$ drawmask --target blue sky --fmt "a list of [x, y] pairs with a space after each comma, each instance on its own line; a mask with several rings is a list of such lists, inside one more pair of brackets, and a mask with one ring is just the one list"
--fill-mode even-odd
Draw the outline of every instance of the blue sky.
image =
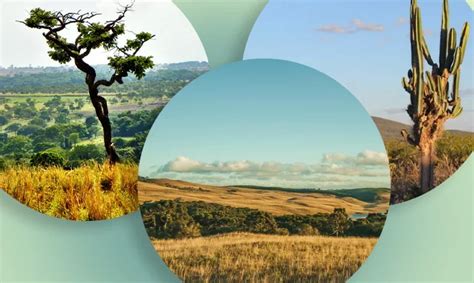
[[[409, 34], [409, 1], [281, 1], [271, 0], [267, 5], [254, 26], [245, 51], [245, 58], [276, 58], [290, 60], [311, 66], [333, 77], [349, 89], [363, 104], [372, 115], [384, 117], [404, 122], [410, 122], [405, 110], [410, 98], [401, 86], [401, 79], [410, 67]], [[465, 111], [461, 117], [448, 123], [448, 127], [474, 131], [474, 84], [473, 75], [474, 37], [471, 31], [471, 36], [464, 62], [461, 83], [461, 94]], [[441, 14], [441, 0], [432, 1], [420, 0], [419, 4], [421, 8], [426, 37], [432, 56], [438, 59], [439, 33]], [[465, 21], [470, 22], [472, 28], [474, 14], [463, 0], [450, 0], [451, 25], [457, 29], [459, 35]]]
[[378, 131], [367, 113], [356, 99], [342, 86], [328, 77], [310, 68], [298, 64], [272, 60], [252, 60], [232, 64], [207, 73], [192, 82], [171, 100], [154, 124], [146, 141], [140, 163], [140, 175], [158, 178], [170, 178], [208, 184], [225, 185], [241, 184], [271, 186], [324, 188], [389, 187], [389, 176], [384, 147]]

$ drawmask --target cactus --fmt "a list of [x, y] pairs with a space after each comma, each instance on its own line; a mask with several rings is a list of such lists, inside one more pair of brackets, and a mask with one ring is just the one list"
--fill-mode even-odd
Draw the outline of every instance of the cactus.
[[[470, 29], [469, 24], [465, 22], [460, 38], [459, 47], [457, 43], [457, 34], [454, 28], [449, 29], [449, 5], [448, 0], [443, 0], [442, 20], [440, 38], [439, 64], [435, 63], [432, 58], [423, 33], [421, 17], [421, 12], [416, 0], [412, 0], [410, 10], [410, 26], [411, 60], [412, 67], [408, 73], [408, 78], [403, 78], [402, 83], [403, 87], [410, 94], [410, 103], [407, 108], [407, 112], [414, 124], [411, 135], [404, 129], [401, 134], [407, 142], [417, 147], [420, 152], [420, 189], [422, 194], [434, 187], [434, 176], [435, 150], [436, 140], [442, 135], [444, 123], [449, 119], [458, 117], [462, 112], [461, 99], [459, 93], [459, 87], [461, 72], [461, 66], [465, 55]], [[425, 62], [431, 67], [431, 71], [424, 71]]]

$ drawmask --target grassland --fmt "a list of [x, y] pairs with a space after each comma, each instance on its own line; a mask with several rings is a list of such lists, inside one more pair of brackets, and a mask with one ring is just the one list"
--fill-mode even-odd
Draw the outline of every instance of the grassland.
[[93, 163], [84, 165], [71, 170], [55, 167], [46, 168], [21, 166], [8, 168], [0, 172], [0, 188], [20, 202], [35, 210], [48, 215], [71, 220], [99, 220], [115, 218], [137, 210], [138, 206], [137, 191], [137, 165], [131, 164], [118, 164], [114, 166]]
[[280, 190], [262, 189], [243, 187], [222, 187], [190, 183], [188, 182], [165, 179], [159, 179], [147, 182], [139, 181], [139, 198], [140, 204], [147, 201], [168, 200], [178, 199], [184, 201], [201, 201], [236, 207], [252, 208], [278, 215], [292, 214], [301, 215], [320, 213], [329, 213], [333, 212], [334, 208], [345, 208], [348, 214], [361, 213], [385, 213], [388, 209], [388, 202], [391, 192], [387, 189], [383, 190], [375, 189], [379, 197], [372, 202], [368, 202], [349, 196], [338, 196], [329, 192], [292, 192], [289, 190]]
[[244, 233], [234, 233], [216, 236], [177, 240], [153, 240], [152, 242], [156, 250], [167, 265], [182, 279], [186, 282], [329, 282], [345, 282], [361, 265], [369, 255], [376, 242], [376, 238], [335, 237], [319, 236], [293, 236], [267, 235]]
[[[53, 98], [56, 97], [60, 97], [62, 102], [69, 104], [82, 100], [84, 104], [81, 108], [72, 112], [72, 116], [71, 122], [80, 119], [81, 116], [91, 116], [95, 115], [93, 107], [89, 100], [88, 94], [84, 93], [62, 93], [54, 94], [44, 93], [22, 94], [0, 94], [0, 99], [4, 100], [0, 105], [0, 111], [4, 111], [6, 105], [12, 106], [16, 104], [27, 102], [29, 100], [33, 100], [35, 104], [35, 108], [38, 110], [45, 108], [45, 104]], [[102, 94], [108, 101], [110, 111], [115, 114], [126, 111], [147, 110], [162, 106], [168, 102], [168, 98], [154, 97], [147, 97], [135, 96], [133, 97], [125, 96], [113, 93]], [[19, 123], [26, 122], [21, 119], [16, 119], [11, 121], [14, 122]], [[79, 118], [74, 120], [74, 114]], [[6, 124], [4, 127], [8, 126], [10, 124]], [[50, 123], [48, 124], [52, 125], [55, 123]]]
[[[372, 250], [382, 229], [388, 204], [389, 189], [358, 189], [352, 196], [350, 190], [345, 190], [341, 195], [331, 191], [306, 190], [302, 189], [293, 191], [289, 189], [248, 186], [214, 186], [167, 179], [139, 180], [139, 199], [145, 226], [155, 248], [163, 260], [178, 277], [186, 282], [344, 282], [361, 266]], [[353, 219], [349, 216], [355, 213], [368, 213], [368, 217], [364, 219]]]

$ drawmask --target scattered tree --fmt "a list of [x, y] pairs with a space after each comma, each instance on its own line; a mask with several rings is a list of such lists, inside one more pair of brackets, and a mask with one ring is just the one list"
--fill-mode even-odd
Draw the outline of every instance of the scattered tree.
[[329, 216], [328, 223], [329, 229], [333, 235], [338, 236], [342, 235], [349, 229], [350, 225], [350, 219], [346, 212], [344, 208], [335, 208], [333, 212]]
[[[117, 18], [103, 23], [90, 21], [100, 14], [93, 12], [84, 13], [78, 12], [65, 13], [58, 11], [48, 11], [38, 8], [31, 10], [28, 18], [20, 22], [31, 28], [44, 30], [43, 35], [50, 47], [49, 56], [53, 60], [63, 64], [73, 61], [76, 67], [85, 74], [85, 81], [87, 85], [90, 99], [95, 110], [96, 115], [102, 126], [103, 132], [104, 145], [109, 161], [113, 164], [120, 160], [112, 142], [112, 130], [107, 102], [105, 98], [99, 94], [99, 88], [108, 87], [115, 83], [123, 84], [123, 79], [130, 73], [134, 74], [138, 79], [144, 77], [146, 70], [154, 66], [151, 56], [137, 56], [138, 52], [146, 42], [155, 36], [146, 32], [137, 33], [134, 39], [127, 40], [125, 45], [119, 47], [118, 38], [126, 32], [123, 20], [127, 12], [131, 9], [132, 5], [126, 5], [119, 12]], [[85, 61], [91, 50], [102, 48], [108, 51], [115, 51], [113, 56], [108, 57], [109, 65], [114, 71], [109, 79], [98, 79], [95, 68]], [[78, 34], [74, 42], [69, 42], [61, 33], [71, 26], [75, 26]]]

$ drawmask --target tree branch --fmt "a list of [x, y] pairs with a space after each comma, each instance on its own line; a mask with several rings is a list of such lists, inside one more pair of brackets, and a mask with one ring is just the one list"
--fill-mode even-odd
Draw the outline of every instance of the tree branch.
[[115, 20], [107, 21], [105, 26], [106, 28], [110, 28], [121, 22], [121, 21], [125, 16], [125, 15], [132, 7], [134, 3], [134, 0], [133, 2], [127, 5], [121, 7], [123, 8], [117, 12], [119, 15]]

